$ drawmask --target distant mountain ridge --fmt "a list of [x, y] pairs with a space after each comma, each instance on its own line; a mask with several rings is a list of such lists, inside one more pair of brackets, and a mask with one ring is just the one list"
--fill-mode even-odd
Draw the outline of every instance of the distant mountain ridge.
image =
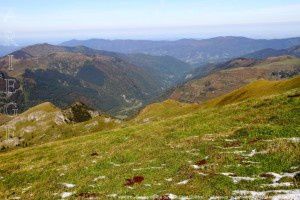
[[219, 37], [208, 39], [197, 40], [193, 39], [185, 39], [174, 41], [160, 41], [138, 40], [107, 40], [101, 39], [79, 40], [72, 40], [61, 43], [65, 46], [74, 46], [83, 45], [95, 49], [125, 53], [141, 53], [153, 55], [168, 55], [192, 64], [203, 64], [212, 62], [215, 63], [227, 60], [267, 48], [280, 49], [289, 48], [300, 44], [300, 37], [295, 38], [279, 39], [265, 40], [267, 39], [253, 39], [242, 37], [236, 37], [228, 36], [226, 37]]
[[0, 57], [8, 54], [17, 50], [21, 48], [20, 46], [15, 46], [11, 45], [11, 46], [0, 45]]
[[243, 57], [247, 58], [260, 59], [265, 59], [269, 57], [273, 57], [287, 55], [298, 57], [300, 57], [300, 45], [299, 45], [286, 49], [273, 49], [271, 48], [265, 49], [251, 53], [251, 54], [244, 55]]

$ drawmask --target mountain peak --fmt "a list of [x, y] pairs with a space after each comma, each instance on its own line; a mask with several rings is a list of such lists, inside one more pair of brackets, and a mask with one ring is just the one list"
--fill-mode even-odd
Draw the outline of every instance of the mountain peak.
[[41, 43], [43, 44], [37, 44], [25, 47], [12, 53], [13, 57], [17, 59], [24, 59], [34, 57], [41, 57], [46, 56], [53, 53], [66, 51], [66, 49], [65, 47], [57, 46], [46, 43]]

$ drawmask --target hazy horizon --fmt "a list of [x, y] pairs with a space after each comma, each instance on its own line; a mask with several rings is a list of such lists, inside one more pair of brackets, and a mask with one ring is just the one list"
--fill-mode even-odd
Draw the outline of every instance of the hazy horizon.
[[274, 0], [243, 2], [235, 0], [224, 1], [216, 0], [209, 1], [205, 0], [200, 1], [194, 0], [181, 1], [175, 0], [171, 1], [167, 0], [139, 1], [135, 0], [127, 1], [113, 0], [109, 2], [92, 0], [88, 1], [73, 0], [59, 1], [60, 0], [46, 1], [40, 1], [30, 0], [22, 2], [15, 0], [5, 2], [1, 2], [0, 13], [0, 44], [5, 45], [26, 45], [36, 43], [46, 42], [56, 44], [67, 40], [76, 39], [80, 40], [93, 38], [108, 39], [132, 39], [155, 40], [174, 40], [187, 38], [200, 39], [204, 39], [221, 36], [240, 36], [258, 39], [273, 39], [295, 37], [300, 36], [300, 2], [296, 0]]

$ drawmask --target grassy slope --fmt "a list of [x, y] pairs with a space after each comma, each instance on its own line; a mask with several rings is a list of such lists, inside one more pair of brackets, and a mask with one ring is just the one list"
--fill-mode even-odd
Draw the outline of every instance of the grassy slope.
[[[98, 116], [88, 121], [80, 123], [74, 124], [68, 124], [64, 123], [62, 118], [64, 118], [60, 109], [59, 109], [52, 104], [48, 102], [36, 106], [19, 115], [12, 119], [6, 124], [9, 128], [11, 136], [20, 136], [26, 140], [20, 146], [27, 146], [34, 145], [56, 140], [63, 139], [86, 134], [93, 132], [105, 130], [112, 129], [119, 126], [119, 121], [105, 116]], [[2, 140], [6, 139], [6, 131], [5, 126], [0, 126], [0, 135]]]
[[211, 74], [202, 78], [190, 81], [175, 90], [171, 96], [172, 99], [178, 100], [186, 102], [203, 102], [231, 92], [252, 82], [261, 79], [275, 80], [280, 78], [274, 74], [285, 72], [290, 72], [291, 74], [297, 71], [299, 72], [300, 64], [300, 59], [291, 57], [276, 57], [267, 59], [261, 63], [256, 65], [252, 67], [240, 67], [218, 71]]
[[219, 106], [241, 101], [246, 99], [253, 98], [258, 98], [264, 96], [270, 95], [274, 95], [286, 91], [297, 88], [300, 86], [300, 76], [297, 76], [297, 77], [290, 79], [279, 81], [272, 81], [262, 80], [256, 81], [247, 85], [228, 94], [219, 97], [205, 103], [204, 105], [209, 106]]
[[[258, 190], [266, 190], [275, 188], [261, 188], [262, 183], [271, 183], [270, 179], [258, 179], [252, 182], [244, 181], [234, 184], [230, 178], [219, 173], [224, 172], [233, 172], [240, 176], [249, 176], [257, 178], [259, 174], [266, 172], [283, 172], [300, 170], [299, 166], [300, 148], [299, 144], [285, 138], [300, 137], [299, 117], [300, 101], [298, 97], [291, 97], [300, 92], [298, 79], [295, 79], [297, 88], [289, 91], [270, 96], [257, 97], [221, 107], [202, 108], [192, 107], [190, 112], [185, 112], [187, 104], [180, 108], [170, 101], [166, 103], [175, 109], [174, 115], [170, 114], [169, 107], [165, 107], [158, 104], [153, 116], [159, 116], [159, 120], [149, 123], [138, 123], [130, 122], [127, 127], [93, 134], [8, 152], [0, 155], [0, 176], [4, 177], [0, 181], [0, 199], [16, 197], [22, 197], [22, 199], [59, 199], [61, 193], [66, 191], [75, 192], [73, 198], [80, 196], [97, 196], [101, 199], [106, 199], [109, 194], [136, 196], [162, 195], [168, 193], [187, 196], [194, 195], [200, 195], [206, 198], [212, 196], [231, 196], [233, 191], [237, 189]], [[124, 186], [125, 178], [131, 178], [136, 175], [144, 176], [145, 181], [130, 188]], [[246, 157], [241, 154], [234, 153], [235, 149], [249, 154], [254, 149], [259, 152], [267, 150], [267, 154], [258, 154], [252, 157]], [[193, 169], [191, 165], [208, 156], [207, 163], [199, 169]], [[73, 188], [66, 188], [60, 183], [72, 183], [77, 185]], [[255, 90], [254, 95], [262, 91], [249, 86], [248, 92]], [[105, 179], [95, 181], [94, 178], [105, 175]], [[190, 180], [186, 185], [177, 185], [184, 180]], [[93, 152], [98, 152], [98, 156], [91, 156]], [[201, 176], [199, 172], [207, 174], [207, 176]], [[173, 178], [170, 182], [166, 181], [167, 178]], [[288, 189], [297, 188], [297, 186], [292, 186]], [[151, 117], [149, 113], [144, 119]], [[142, 115], [148, 114], [146, 110]], [[258, 162], [253, 164], [249, 161]]]
[[0, 126], [4, 124], [10, 120], [11, 118], [9, 116], [2, 114], [0, 114]]

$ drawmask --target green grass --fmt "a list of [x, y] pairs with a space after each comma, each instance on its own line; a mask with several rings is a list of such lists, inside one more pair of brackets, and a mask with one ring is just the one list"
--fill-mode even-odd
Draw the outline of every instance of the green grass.
[[228, 94], [226, 94], [217, 98], [207, 102], [205, 105], [210, 106], [222, 106], [224, 105], [242, 101], [246, 99], [253, 98], [258, 98], [263, 96], [274, 95], [293, 89], [298, 88], [300, 87], [300, 76], [297, 76], [297, 77], [290, 79], [278, 81], [259, 80], [249, 84]]
[[[114, 194], [131, 197], [161, 195], [171, 193], [181, 196], [189, 196], [198, 195], [206, 199], [212, 196], [221, 196], [230, 197], [233, 191], [238, 189], [253, 190], [266, 190], [271, 188], [261, 188], [262, 184], [272, 183], [270, 179], [259, 179], [252, 181], [242, 181], [235, 184], [230, 177], [219, 174], [223, 172], [231, 172], [239, 176], [249, 176], [257, 178], [261, 173], [270, 172], [282, 173], [300, 170], [300, 144], [286, 138], [300, 137], [300, 99], [294, 94], [299, 94], [300, 89], [297, 78], [297, 85], [290, 88], [288, 81], [278, 88], [274, 82], [266, 88], [273, 88], [271, 93], [264, 92], [260, 95], [248, 96], [223, 106], [209, 106], [182, 104], [171, 101], [149, 106], [135, 119], [121, 126], [90, 134], [44, 144], [37, 146], [18, 149], [0, 154], [0, 176], [4, 177], [0, 181], [0, 199], [6, 199], [17, 197], [24, 199], [60, 199], [60, 193], [69, 191], [75, 193], [70, 199], [78, 199], [80, 194], [94, 195], [101, 199], [108, 199], [107, 195]], [[140, 184], [135, 184], [132, 189], [124, 186], [125, 180], [134, 176], [142, 176], [146, 179]], [[247, 94], [256, 94], [260, 91], [262, 82], [258, 82], [259, 87], [251, 86], [246, 86]], [[266, 150], [266, 154], [259, 154], [248, 157], [233, 152], [238, 150], [248, 154], [255, 149], [258, 153]], [[207, 157], [207, 163], [199, 169], [193, 169], [191, 165]], [[66, 188], [60, 183], [71, 183], [77, 185], [73, 188]], [[180, 186], [176, 183], [189, 179], [188, 183]], [[93, 181], [98, 176], [106, 176], [103, 180]], [[244, 161], [260, 162], [257, 164], [249, 164]], [[202, 177], [198, 172], [208, 174]], [[296, 184], [288, 189], [298, 188]], [[173, 178], [171, 182], [165, 181], [169, 178]], [[78, 129], [84, 125], [76, 125]], [[96, 152], [98, 156], [91, 156]]]
[[[109, 130], [120, 126], [119, 120], [114, 119], [107, 116], [101, 115], [93, 118], [93, 119], [80, 123], [65, 123], [61, 120], [58, 120], [58, 118], [63, 117], [61, 110], [56, 107], [52, 104], [48, 102], [39, 105], [31, 108], [25, 112], [20, 114], [6, 124], [10, 127], [9, 132], [10, 137], [21, 137], [26, 140], [19, 146], [21, 147], [35, 145], [52, 141], [69, 138], [71, 137], [88, 134], [92, 132], [95, 132], [103, 130]], [[2, 128], [4, 129], [0, 129], [0, 136], [2, 136], [2, 140], [7, 139], [6, 129]], [[9, 150], [13, 148], [7, 148], [4, 150]]]

